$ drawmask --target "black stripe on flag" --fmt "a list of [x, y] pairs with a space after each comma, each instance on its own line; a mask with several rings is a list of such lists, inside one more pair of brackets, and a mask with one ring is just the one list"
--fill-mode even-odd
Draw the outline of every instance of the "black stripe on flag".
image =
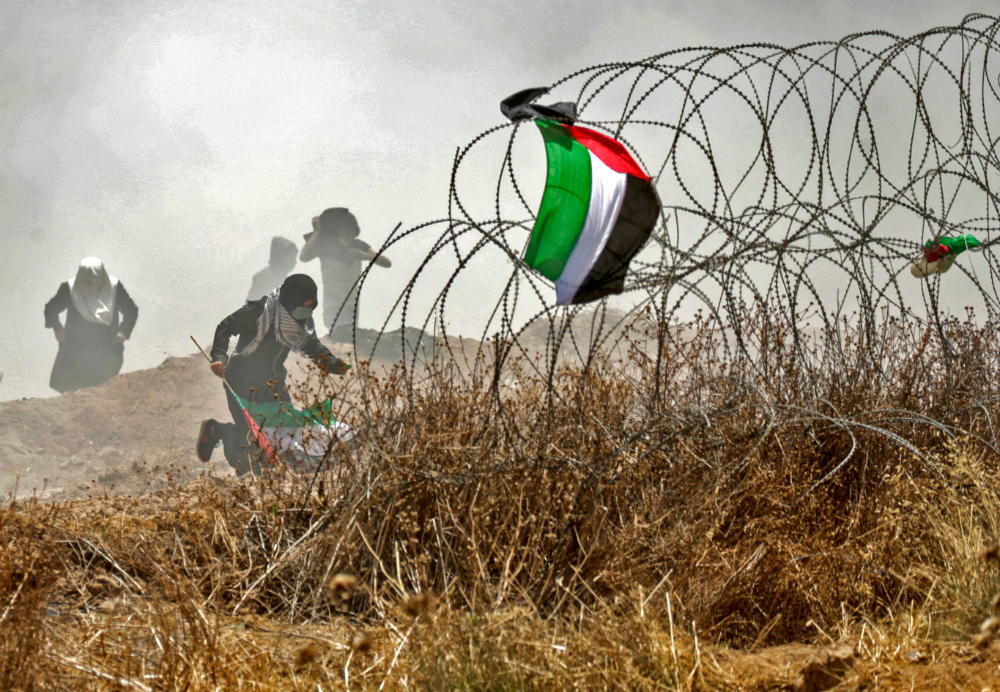
[[590, 302], [612, 294], [623, 293], [625, 279], [631, 259], [639, 252], [651, 233], [659, 216], [661, 205], [653, 182], [627, 174], [626, 189], [621, 210], [608, 242], [571, 302], [575, 304]]

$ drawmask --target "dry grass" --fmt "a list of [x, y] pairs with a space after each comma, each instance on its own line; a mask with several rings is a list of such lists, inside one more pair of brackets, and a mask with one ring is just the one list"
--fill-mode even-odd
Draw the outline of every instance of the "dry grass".
[[[847, 328], [796, 353], [788, 326], [768, 322], [766, 311], [747, 316], [755, 361], [734, 356], [709, 320], [634, 337], [621, 360], [595, 359], [588, 370], [562, 365], [550, 376], [526, 359], [510, 358], [499, 372], [438, 362], [414, 388], [402, 369], [380, 378], [366, 371], [351, 414], [365, 435], [358, 447], [333, 449], [338, 461], [316, 478], [276, 471], [233, 486], [205, 480], [138, 498], [108, 498], [57, 506], [15, 502], [0, 512], [0, 689], [268, 690], [299, 689], [557, 690], [566, 689], [777, 689], [788, 683], [789, 666], [742, 665], [736, 651], [801, 641], [854, 640], [868, 670], [905, 663], [911, 651], [966, 641], [993, 609], [998, 567], [981, 554], [1000, 534], [1000, 501], [994, 488], [997, 461], [992, 428], [998, 367], [995, 335], [969, 321], [944, 324], [951, 346], [945, 351], [933, 332], [904, 329], [891, 322], [877, 335]], [[660, 363], [649, 352], [658, 337], [663, 343]]]

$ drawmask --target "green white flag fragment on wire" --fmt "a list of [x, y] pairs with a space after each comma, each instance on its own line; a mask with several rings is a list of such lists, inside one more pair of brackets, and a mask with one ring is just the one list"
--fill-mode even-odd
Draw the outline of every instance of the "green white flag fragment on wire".
[[980, 241], [971, 235], [960, 235], [956, 237], [943, 237], [926, 242], [922, 252], [923, 256], [911, 265], [911, 274], [917, 278], [926, 278], [934, 274], [944, 274], [950, 269], [958, 255], [968, 250], [982, 247]]

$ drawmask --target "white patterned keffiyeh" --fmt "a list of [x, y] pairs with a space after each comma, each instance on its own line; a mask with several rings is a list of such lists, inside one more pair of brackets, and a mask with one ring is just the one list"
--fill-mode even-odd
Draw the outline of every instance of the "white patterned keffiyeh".
[[267, 334], [273, 323], [275, 339], [282, 345], [294, 351], [300, 352], [308, 337], [315, 334], [315, 327], [312, 317], [308, 318], [301, 324], [293, 318], [290, 313], [279, 303], [280, 286], [266, 296], [264, 309], [258, 320], [258, 329], [257, 334], [249, 344], [235, 355], [244, 356], [251, 354], [256, 350]]

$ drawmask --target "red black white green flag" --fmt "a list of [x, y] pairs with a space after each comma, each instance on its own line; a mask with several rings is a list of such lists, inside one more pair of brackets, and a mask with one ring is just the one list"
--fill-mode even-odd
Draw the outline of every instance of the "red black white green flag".
[[273, 465], [278, 465], [279, 461], [278, 457], [269, 439], [263, 432], [257, 421], [251, 413], [249, 409], [250, 405], [247, 401], [230, 390], [230, 394], [234, 397], [242, 410], [253, 440], [258, 446], [268, 461]]
[[622, 293], [630, 262], [649, 237], [659, 216], [661, 205], [653, 182], [619, 141], [593, 130], [544, 118], [534, 118], [545, 142], [547, 158], [547, 179], [542, 201], [524, 257], [525, 262], [555, 283], [559, 305], [589, 302], [610, 294]]

